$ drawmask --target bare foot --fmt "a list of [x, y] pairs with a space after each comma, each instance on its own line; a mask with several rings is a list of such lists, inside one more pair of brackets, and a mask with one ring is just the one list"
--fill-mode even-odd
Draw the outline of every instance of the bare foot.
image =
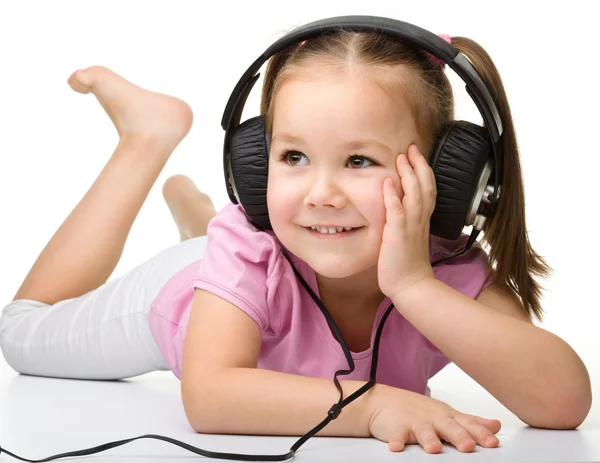
[[121, 139], [129, 136], [153, 143], [170, 154], [190, 130], [193, 119], [192, 109], [183, 101], [177, 98], [143, 89], [133, 84], [106, 67], [98, 66], [93, 66], [82, 70], [75, 71], [68, 79], [68, 83], [74, 91], [84, 94], [93, 93], [113, 122]]
[[217, 214], [213, 203], [209, 196], [198, 189], [192, 180], [188, 177], [184, 175], [179, 174], [170, 177], [165, 181], [162, 191], [165, 200], [169, 208], [180, 234], [180, 241], [184, 241], [191, 238], [206, 235], [208, 223]]

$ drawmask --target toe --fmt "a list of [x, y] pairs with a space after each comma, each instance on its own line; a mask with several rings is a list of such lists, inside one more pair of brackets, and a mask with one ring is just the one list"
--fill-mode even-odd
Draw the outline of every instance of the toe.
[[68, 83], [74, 91], [79, 93], [86, 94], [91, 91], [91, 84], [89, 76], [87, 76], [85, 70], [77, 70], [68, 78]]
[[113, 71], [103, 66], [97, 65], [75, 71], [69, 78], [68, 83], [74, 90], [80, 93], [88, 93], [92, 91], [93, 84], [108, 74], [115, 74]]

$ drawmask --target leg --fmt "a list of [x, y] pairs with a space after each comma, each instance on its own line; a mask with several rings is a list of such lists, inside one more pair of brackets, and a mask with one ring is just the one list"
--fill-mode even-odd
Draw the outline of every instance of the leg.
[[24, 280], [14, 299], [30, 299], [49, 304], [79, 296], [97, 288], [107, 281], [119, 260], [132, 224], [156, 179], [175, 148], [188, 132], [192, 122], [192, 113], [188, 105], [176, 98], [147, 91], [132, 84], [106, 68], [94, 67], [73, 73], [68, 82], [74, 90], [80, 93], [93, 93], [115, 125], [120, 138], [116, 149], [95, 182], [47, 244]]
[[11, 368], [22, 374], [60, 378], [107, 380], [128, 378], [155, 371], [165, 371], [171, 368], [167, 351], [162, 348], [158, 341], [168, 339], [172, 324], [158, 315], [162, 302], [156, 299], [159, 292], [175, 273], [191, 265], [193, 270], [187, 272], [188, 278], [193, 279], [196, 268], [203, 257], [206, 244], [206, 237], [198, 237], [166, 248], [136, 267], [89, 292], [75, 298], [60, 301], [51, 305], [36, 301], [21, 299], [8, 304], [2, 311], [0, 318], [0, 349], [4, 358]]
[[209, 196], [201, 192], [196, 186], [191, 179], [183, 175], [174, 175], [166, 180], [163, 187], [163, 196], [168, 206], [179, 231], [180, 241], [184, 241], [193, 238], [206, 235], [208, 223], [216, 214], [216, 210]]

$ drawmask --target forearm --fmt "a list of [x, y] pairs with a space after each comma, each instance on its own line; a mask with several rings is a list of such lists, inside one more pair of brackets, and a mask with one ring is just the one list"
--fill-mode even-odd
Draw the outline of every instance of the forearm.
[[[333, 404], [339, 401], [339, 393], [332, 379], [321, 379], [283, 373], [260, 369], [233, 368], [220, 371], [208, 384], [197, 389], [193, 394], [193, 404], [189, 405], [188, 419], [197, 432], [216, 434], [284, 435], [302, 436], [322, 421]], [[369, 427], [370, 411], [370, 398], [378, 384], [344, 408], [339, 416], [318, 432], [315, 436], [370, 437]], [[345, 399], [367, 382], [361, 381], [339, 380]]]
[[436, 279], [420, 291], [406, 292], [401, 300], [393, 301], [399, 312], [451, 360], [527, 424], [538, 427], [565, 428], [574, 427], [581, 423], [589, 411], [591, 395], [591, 388], [588, 372], [580, 358], [570, 346], [557, 336], [532, 324], [521, 321], [490, 308], [462, 294]]

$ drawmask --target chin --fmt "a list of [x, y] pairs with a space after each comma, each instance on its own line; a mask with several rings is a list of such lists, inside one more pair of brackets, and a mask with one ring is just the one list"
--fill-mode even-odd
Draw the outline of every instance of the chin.
[[364, 259], [357, 257], [351, 257], [346, 253], [335, 253], [311, 252], [307, 253], [299, 250], [293, 253], [305, 262], [318, 274], [324, 277], [337, 279], [346, 278], [360, 273], [372, 267], [372, 265], [364, 261]]
[[346, 278], [351, 276], [357, 273], [355, 269], [347, 265], [347, 261], [345, 264], [335, 264], [329, 265], [328, 263], [322, 262], [306, 261], [309, 266], [318, 274], [322, 276], [327, 278], [338, 279]]

